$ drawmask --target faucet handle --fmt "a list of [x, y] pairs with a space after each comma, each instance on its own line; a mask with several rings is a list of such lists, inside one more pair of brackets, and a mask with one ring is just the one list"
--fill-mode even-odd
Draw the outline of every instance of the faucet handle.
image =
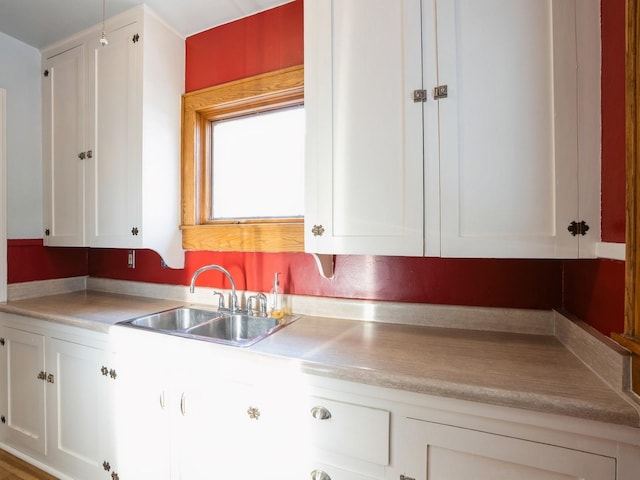
[[252, 306], [253, 300], [259, 300], [259, 311], [261, 315], [266, 316], [266, 312], [267, 300], [266, 296], [262, 293], [258, 293], [247, 298], [247, 311], [249, 314], [253, 311]]
[[216, 291], [213, 292], [214, 297], [217, 296], [219, 297], [218, 308], [219, 309], [224, 309], [225, 307], [225, 303], [223, 293]]

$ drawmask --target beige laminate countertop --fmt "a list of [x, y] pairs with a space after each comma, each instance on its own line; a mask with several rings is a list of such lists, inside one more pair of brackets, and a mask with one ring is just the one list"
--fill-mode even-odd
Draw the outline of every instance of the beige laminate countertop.
[[[639, 409], [621, 394], [613, 390], [553, 336], [441, 328], [303, 316], [270, 337], [242, 350], [299, 361], [305, 372], [338, 379], [420, 393], [557, 414], [640, 428]], [[0, 310], [95, 330], [108, 332], [112, 325], [122, 320], [184, 305], [180, 302], [97, 292], [77, 292], [13, 301], [0, 306]]]

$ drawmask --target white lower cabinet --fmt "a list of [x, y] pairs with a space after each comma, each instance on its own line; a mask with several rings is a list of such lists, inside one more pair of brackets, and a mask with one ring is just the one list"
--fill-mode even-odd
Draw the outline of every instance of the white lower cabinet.
[[42, 322], [24, 317], [2, 314], [1, 336], [0, 381], [3, 387], [0, 399], [0, 437], [4, 445], [41, 463], [67, 478], [92, 480], [110, 477], [116, 467], [111, 411], [113, 387], [117, 373], [113, 363], [113, 357], [107, 347], [107, 335], [70, 328], [46, 328]]
[[605, 455], [589, 453], [575, 449], [475, 430], [414, 419], [402, 419], [401, 435], [398, 439], [400, 478], [404, 480], [459, 480], [472, 478], [476, 480], [514, 479], [523, 480], [616, 480], [616, 459]]
[[368, 386], [302, 373], [298, 363], [223, 346], [119, 327], [108, 336], [11, 315], [1, 314], [0, 319], [0, 443], [63, 479], [160, 480], [244, 479], [289, 480], [416, 480], [508, 479], [529, 480], [637, 480], [640, 467], [640, 432], [631, 428]]

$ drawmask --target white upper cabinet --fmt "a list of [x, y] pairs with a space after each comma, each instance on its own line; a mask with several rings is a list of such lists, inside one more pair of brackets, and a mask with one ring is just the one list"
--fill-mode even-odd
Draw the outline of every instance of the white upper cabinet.
[[[599, 240], [599, 210], [587, 212], [580, 208], [581, 197], [578, 177], [580, 157], [599, 152], [581, 151], [578, 133], [578, 107], [580, 100], [579, 82], [588, 80], [586, 71], [579, 77], [576, 32], [576, 0], [458, 0], [437, 2], [437, 13], [432, 9], [425, 9], [426, 25], [437, 24], [437, 68], [439, 85], [447, 85], [448, 97], [437, 101], [439, 112], [441, 256], [574, 258], [578, 253], [580, 235], [573, 236], [567, 229], [571, 223], [585, 221], [590, 228], [586, 239]], [[595, 169], [590, 172], [596, 181], [591, 186], [594, 193], [599, 191], [599, 172]], [[597, 118], [599, 110], [587, 112]], [[588, 93], [598, 99], [598, 90]], [[598, 138], [599, 129], [590, 133]], [[597, 32], [600, 25], [591, 27]]]
[[423, 186], [422, 105], [412, 101], [412, 90], [421, 88], [422, 80], [420, 41], [420, 0], [352, 0], [348, 1], [315, 0], [305, 3], [305, 107], [307, 114], [305, 249], [313, 253], [423, 255]]
[[[567, 258], [594, 255], [594, 245], [599, 239], [599, 152], [600, 148], [599, 96], [599, 25], [597, 0], [434, 0], [391, 2], [313, 0], [305, 4], [305, 104], [307, 112], [307, 210], [305, 214], [305, 248], [307, 252], [456, 257]], [[567, 227], [585, 221], [589, 232], [572, 235]], [[414, 100], [414, 93], [422, 93], [425, 102]]]
[[[45, 218], [45, 244], [117, 248], [148, 248], [157, 251], [168, 265], [180, 268], [184, 263], [179, 226], [180, 138], [181, 97], [184, 87], [184, 40], [146, 7], [141, 5], [107, 21], [106, 28], [107, 47], [99, 44], [101, 28], [93, 28], [43, 51], [43, 67], [50, 74], [43, 79]], [[75, 233], [83, 221], [85, 226], [82, 235]]]
[[83, 45], [79, 45], [43, 61], [43, 125], [44, 207], [45, 244], [49, 246], [82, 246], [86, 245], [84, 231], [84, 164], [81, 158], [86, 156], [84, 145], [85, 109], [84, 92], [85, 64], [85, 51]]

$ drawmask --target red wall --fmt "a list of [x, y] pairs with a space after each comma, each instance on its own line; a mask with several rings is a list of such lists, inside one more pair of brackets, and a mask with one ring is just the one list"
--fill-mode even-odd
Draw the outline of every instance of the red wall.
[[9, 284], [29, 281], [44, 280], [55, 278], [63, 278], [88, 275], [88, 248], [44, 248], [42, 239], [31, 239], [29, 240], [8, 240], [7, 265], [7, 279]]
[[186, 69], [185, 88], [187, 92], [263, 73], [297, 65], [303, 63], [303, 2], [298, 0], [284, 6], [217, 27], [190, 37], [186, 41]]
[[602, 241], [624, 243], [625, 239], [625, 45], [625, 0], [602, 0], [601, 5], [602, 39], [602, 71], [601, 88], [603, 93], [602, 98], [602, 165], [601, 171], [602, 233]]
[[[230, 270], [241, 289], [269, 291], [273, 271], [282, 272], [283, 291], [294, 294], [431, 303], [545, 309], [561, 306], [605, 332], [622, 331], [624, 262], [598, 261], [455, 259], [358, 256], [337, 256], [336, 261], [336, 278], [330, 281], [320, 277], [310, 256], [303, 254], [282, 254], [187, 252], [184, 270], [162, 269], [158, 254], [145, 250], [137, 251], [137, 268], [127, 269], [127, 250], [101, 249], [47, 249], [37, 243], [28, 250], [16, 244], [9, 243], [9, 283], [87, 274], [97, 277], [185, 285], [198, 267], [211, 263], [220, 263]], [[297, 1], [190, 37], [186, 41], [186, 90], [191, 91], [247, 76], [303, 63], [302, 0]], [[624, 83], [624, 0], [602, 0], [603, 70], [603, 90], [608, 92], [602, 104], [603, 141], [602, 162], [603, 201], [602, 228], [604, 241], [624, 241], [624, 130], [624, 99], [620, 96]], [[198, 285], [228, 287], [220, 273], [208, 272], [198, 279]]]

